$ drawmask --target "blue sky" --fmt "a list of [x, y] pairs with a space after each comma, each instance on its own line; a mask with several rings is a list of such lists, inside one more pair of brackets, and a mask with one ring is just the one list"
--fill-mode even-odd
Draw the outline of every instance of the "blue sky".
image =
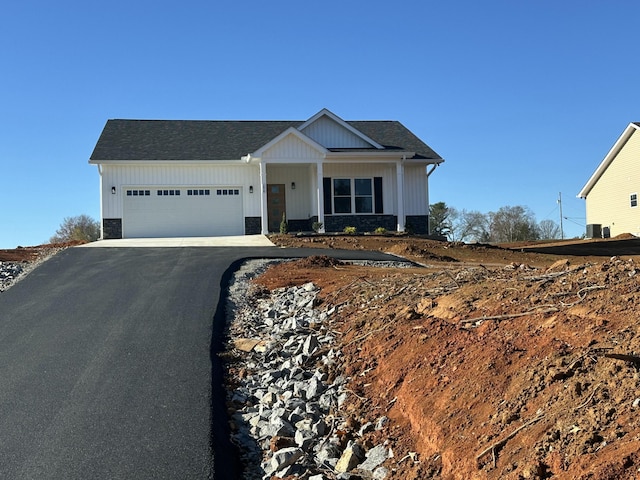
[[640, 121], [640, 67], [635, 50], [640, 3], [631, 0], [433, 1], [326, 0], [318, 2], [112, 0], [108, 2], [23, 0], [1, 4], [0, 17], [0, 249], [46, 243], [65, 217], [86, 214], [99, 219], [98, 171], [87, 162], [107, 118], [227, 120], [231, 119], [304, 120], [326, 107], [345, 120], [399, 120], [447, 160], [430, 178], [430, 201], [485, 213], [506, 206], [528, 206], [539, 220], [559, 220], [557, 197], [562, 192], [566, 237], [584, 233], [584, 201], [574, 198], [629, 122]]

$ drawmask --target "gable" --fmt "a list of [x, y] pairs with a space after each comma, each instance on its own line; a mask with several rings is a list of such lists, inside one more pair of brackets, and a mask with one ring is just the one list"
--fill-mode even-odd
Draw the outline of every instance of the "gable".
[[366, 141], [362, 138], [327, 116], [322, 116], [310, 124], [304, 127], [301, 131], [307, 136], [328, 149], [345, 148], [375, 148], [374, 145]]
[[[587, 198], [587, 196], [609, 168], [614, 161], [618, 164], [622, 164], [625, 158], [625, 165], [619, 168], [627, 168], [629, 161], [629, 154], [633, 160], [632, 162], [634, 170], [640, 168], [638, 160], [640, 157], [638, 150], [638, 138], [640, 134], [640, 123], [630, 123], [600, 164], [578, 195], [579, 198]], [[634, 138], [636, 141], [629, 141]], [[619, 156], [622, 159], [618, 160]]]
[[261, 156], [265, 159], [292, 160], [305, 160], [322, 158], [323, 152], [314, 146], [310, 142], [306, 141], [299, 137], [300, 133], [296, 134], [290, 132], [280, 139], [264, 149]]

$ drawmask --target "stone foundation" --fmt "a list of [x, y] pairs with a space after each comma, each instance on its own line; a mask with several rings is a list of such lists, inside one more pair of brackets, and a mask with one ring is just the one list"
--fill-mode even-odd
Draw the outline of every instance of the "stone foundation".
[[122, 218], [104, 218], [103, 221], [103, 239], [122, 239]]
[[245, 229], [245, 235], [261, 234], [261, 217], [244, 217]]

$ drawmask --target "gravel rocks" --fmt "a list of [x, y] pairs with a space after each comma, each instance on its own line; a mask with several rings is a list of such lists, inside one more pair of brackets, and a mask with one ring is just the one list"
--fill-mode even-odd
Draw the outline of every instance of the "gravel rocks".
[[27, 250], [32, 254], [26, 257], [22, 254], [22, 258], [31, 258], [31, 260], [15, 261], [0, 261], [0, 292], [6, 291], [12, 286], [33, 270], [38, 266], [72, 244], [58, 244], [56, 245], [45, 245], [37, 247], [18, 247], [15, 251], [19, 252]]
[[[340, 412], [347, 395], [347, 379], [340, 375], [341, 351], [336, 347], [335, 334], [328, 326], [330, 317], [337, 314], [335, 308], [314, 308], [319, 289], [312, 283], [271, 292], [250, 289], [248, 279], [262, 272], [272, 261], [250, 261], [236, 273], [229, 290], [228, 317], [230, 339], [228, 357], [232, 358], [228, 365], [228, 406], [231, 413], [232, 440], [239, 446], [246, 470], [244, 478], [249, 480], [293, 476], [303, 479], [351, 478], [349, 471], [359, 468], [378, 478], [386, 478], [386, 469], [379, 466], [393, 454], [385, 445], [378, 445], [366, 451], [356, 439], [344, 444], [344, 439], [338, 433], [348, 429]], [[370, 429], [383, 425], [389, 420], [373, 418]]]
[[20, 277], [25, 271], [28, 267], [29, 264], [25, 262], [18, 263], [10, 262], [0, 262], [0, 292], [4, 291], [11, 287]]

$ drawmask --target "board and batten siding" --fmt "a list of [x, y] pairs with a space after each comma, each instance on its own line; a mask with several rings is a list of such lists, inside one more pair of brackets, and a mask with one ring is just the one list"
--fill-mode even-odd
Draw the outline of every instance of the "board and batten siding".
[[310, 145], [294, 135], [290, 134], [283, 139], [264, 151], [262, 155], [263, 160], [268, 163], [271, 162], [286, 163], [305, 162], [316, 161], [322, 159], [322, 154]]
[[[312, 175], [315, 176], [315, 165], [289, 165], [285, 166], [267, 165], [267, 180], [268, 184], [283, 184], [285, 187], [285, 197], [287, 218], [292, 219], [307, 219], [316, 214], [317, 210], [315, 206], [317, 202], [313, 200], [317, 193], [312, 189], [313, 179]], [[295, 183], [295, 189], [292, 188], [292, 182]]]
[[429, 211], [428, 180], [425, 166], [405, 166], [404, 179], [405, 215], [428, 215]]
[[634, 193], [640, 195], [640, 131], [636, 130], [621, 149], [587, 195], [586, 202], [586, 210], [587, 224], [598, 224], [604, 227], [609, 227], [611, 237], [627, 232], [640, 237], [640, 206], [630, 207], [630, 195]]
[[311, 138], [318, 143], [328, 148], [369, 148], [372, 146], [361, 138], [329, 118], [325, 117], [321, 117], [314, 122], [303, 129], [302, 133]]
[[[259, 171], [257, 166], [244, 164], [232, 165], [196, 165], [192, 164], [175, 166], [154, 164], [156, 165], [103, 165], [101, 181], [102, 189], [102, 204], [103, 218], [123, 218], [123, 194], [127, 187], [178, 187], [201, 186], [242, 187], [244, 216], [260, 216]], [[249, 186], [253, 186], [256, 193], [249, 193]], [[116, 186], [116, 194], [111, 194], [112, 186]]]

